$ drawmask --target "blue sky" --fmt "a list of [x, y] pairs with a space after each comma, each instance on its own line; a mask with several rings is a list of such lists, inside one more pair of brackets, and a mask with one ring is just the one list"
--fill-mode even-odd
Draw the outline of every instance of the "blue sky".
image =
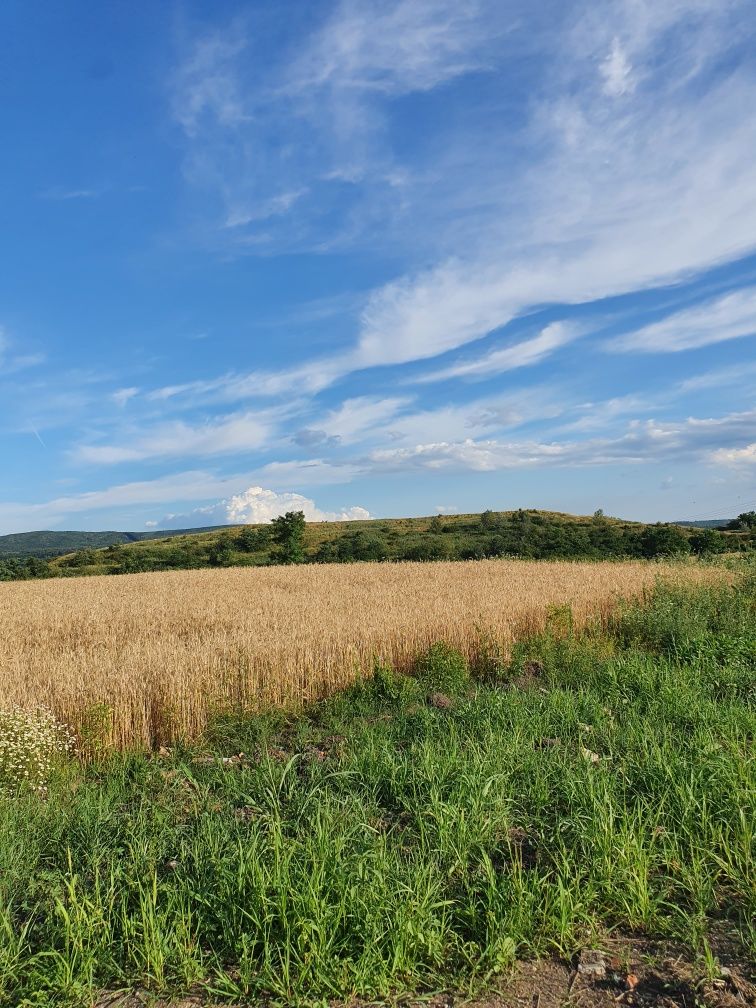
[[0, 533], [40, 528], [133, 529], [262, 520], [296, 506], [312, 517], [382, 516], [532, 507], [607, 513], [647, 520], [721, 516], [756, 507], [756, 27], [750, 0], [610, 0], [604, 3], [503, 0], [262, 0], [251, 3], [6, 3], [0, 13], [6, 49], [0, 83], [3, 156], [0, 160]]

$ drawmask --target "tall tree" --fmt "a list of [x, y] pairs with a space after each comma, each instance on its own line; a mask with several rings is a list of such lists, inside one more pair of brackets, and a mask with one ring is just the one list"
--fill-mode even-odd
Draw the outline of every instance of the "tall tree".
[[305, 559], [304, 544], [305, 516], [302, 511], [293, 511], [272, 519], [273, 533], [273, 538], [277, 547], [276, 554], [276, 560], [281, 563], [290, 564], [302, 563]]

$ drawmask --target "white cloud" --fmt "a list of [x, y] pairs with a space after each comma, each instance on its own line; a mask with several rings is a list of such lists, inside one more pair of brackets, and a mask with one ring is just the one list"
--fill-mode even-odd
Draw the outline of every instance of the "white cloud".
[[[245, 492], [255, 480], [266, 474], [263, 470], [222, 476], [203, 470], [188, 470], [149, 480], [117, 484], [103, 489], [58, 497], [41, 503], [0, 501], [0, 534], [58, 527], [63, 523], [69, 527], [78, 527], [77, 515], [109, 509], [121, 509], [147, 505], [167, 505], [183, 502], [190, 503], [211, 499], [227, 501]], [[330, 515], [344, 514], [356, 519], [362, 517], [361, 508], [349, 507], [340, 512], [321, 512]], [[345, 482], [357, 472], [354, 468], [345, 478], [324, 479], [320, 482]], [[218, 507], [218, 503], [207, 506], [207, 514], [217, 516], [213, 509]], [[186, 514], [200, 514], [201, 508]], [[220, 524], [227, 519], [221, 517]]]
[[442, 83], [485, 65], [485, 53], [501, 29], [485, 16], [493, 8], [482, 0], [387, 0], [378, 5], [369, 0], [342, 0], [334, 14], [315, 35], [289, 71], [287, 92], [305, 96], [323, 88], [371, 93], [404, 94], [429, 90]]
[[40, 194], [45, 199], [65, 201], [83, 199], [93, 199], [98, 197], [102, 194], [100, 190], [84, 188], [76, 189], [67, 189], [59, 187], [55, 187]]
[[634, 90], [635, 84], [631, 65], [620, 43], [619, 39], [615, 37], [612, 41], [611, 50], [601, 65], [601, 75], [604, 81], [604, 92], [612, 96], [618, 96], [630, 93]]
[[584, 327], [563, 322], [555, 322], [548, 325], [535, 336], [506, 347], [491, 351], [484, 355], [475, 359], [459, 362], [418, 377], [416, 381], [426, 383], [462, 377], [476, 379], [485, 379], [496, 374], [539, 363], [560, 348], [574, 341], [584, 332]]
[[133, 398], [138, 395], [139, 389], [135, 387], [129, 387], [125, 388], [119, 389], [112, 394], [111, 398], [119, 407], [123, 407]]
[[716, 463], [731, 466], [756, 465], [756, 442], [740, 448], [730, 449], [719, 449], [713, 452], [711, 458]]
[[418, 411], [401, 416], [389, 424], [384, 433], [396, 444], [416, 443], [431, 440], [457, 441], [468, 438], [472, 432], [493, 432], [504, 429], [511, 429], [533, 421], [541, 422], [560, 416], [567, 409], [554, 390], [545, 385], [515, 390], [505, 395], [487, 396], [462, 405], [451, 405]]
[[280, 493], [254, 485], [226, 502], [226, 521], [234, 523], [256, 523], [265, 522], [289, 511], [303, 511], [308, 521], [351, 520], [365, 520], [371, 517], [365, 508], [358, 506], [349, 507], [337, 512], [328, 512], [317, 508], [313, 501], [300, 494], [291, 492]]
[[[392, 97], [428, 90], [485, 65], [503, 28], [492, 0], [384, 0], [379, 5], [367, 0], [342, 0], [277, 62], [269, 50], [261, 52], [266, 33], [256, 28], [254, 10], [245, 18], [237, 17], [227, 29], [198, 36], [187, 46], [171, 83], [171, 109], [187, 140], [185, 173], [190, 182], [211, 193], [219, 204], [218, 223], [242, 233], [231, 236], [235, 241], [267, 242], [261, 223], [287, 227], [292, 206], [311, 218], [328, 211], [333, 189], [369, 178], [385, 189], [401, 187], [402, 169], [395, 164], [384, 135], [384, 114], [381, 103]], [[293, 234], [300, 235], [301, 223], [293, 224]]]
[[[214, 186], [224, 204], [223, 219], [251, 220], [277, 201], [296, 209], [291, 226], [298, 241], [313, 225], [312, 240], [321, 250], [342, 222], [350, 230], [362, 213], [372, 241], [392, 234], [409, 264], [402, 274], [367, 297], [353, 348], [309, 366], [229, 376], [156, 391], [156, 398], [188, 394], [224, 400], [283, 395], [293, 388], [317, 393], [351, 370], [429, 358], [475, 341], [545, 303], [575, 304], [675, 282], [756, 248], [756, 177], [750, 168], [756, 143], [756, 121], [740, 112], [756, 100], [753, 74], [745, 62], [721, 72], [735, 29], [743, 39], [753, 31], [746, 2], [609, 0], [598, 9], [588, 2], [535, 11], [531, 4], [408, 0], [378, 4], [344, 1], [264, 80], [257, 76], [253, 34], [235, 23], [227, 33], [199, 39], [176, 76], [173, 108], [190, 141], [201, 184]], [[453, 119], [437, 134], [432, 163], [399, 159], [385, 141], [395, 96], [429, 90], [470, 71], [506, 75], [509, 53], [521, 53], [525, 44], [539, 85], [529, 97], [525, 122], [502, 125], [489, 107], [462, 129]], [[562, 344], [548, 345], [554, 331], [437, 373], [455, 378], [538, 363]], [[321, 189], [337, 180], [350, 186], [335, 200]], [[312, 223], [321, 209], [329, 215], [326, 229]], [[387, 213], [386, 187], [401, 209]], [[425, 268], [412, 269], [413, 252]]]
[[748, 392], [752, 395], [754, 378], [756, 374], [756, 360], [749, 362], [745, 362], [721, 368], [716, 368], [683, 380], [678, 387], [679, 391], [684, 394], [692, 391], [731, 386], [746, 385]]
[[583, 403], [576, 407], [583, 415], [578, 419], [561, 426], [560, 433], [597, 430], [605, 429], [619, 418], [634, 414], [648, 413], [656, 404], [647, 397], [631, 393], [623, 396], [614, 397], [604, 401]]
[[609, 349], [620, 352], [664, 353], [685, 351], [756, 334], [756, 286], [733, 292], [680, 311], [666, 318], [614, 339], [608, 345]]
[[296, 392], [300, 394], [314, 394], [326, 388], [350, 369], [351, 365], [342, 355], [275, 371], [254, 371], [247, 373], [231, 373], [214, 379], [200, 380], [169, 386], [164, 386], [147, 393], [146, 400], [161, 402], [175, 398], [189, 396], [194, 401], [207, 401], [228, 402], [258, 398], [274, 398]]
[[45, 361], [44, 355], [38, 353], [26, 354], [21, 354], [14, 352], [14, 344], [4, 327], [0, 326], [0, 376], [7, 375], [39, 365]]
[[270, 416], [258, 413], [246, 412], [221, 417], [204, 424], [194, 425], [179, 421], [161, 424], [150, 430], [142, 431], [126, 443], [101, 445], [97, 444], [84, 444], [75, 449], [74, 456], [80, 462], [105, 465], [162, 458], [217, 455], [248, 452], [263, 446], [271, 436], [273, 429]]
[[[530, 155], [513, 164], [508, 152], [512, 137], [491, 131], [476, 149], [477, 164], [466, 163], [456, 184], [484, 192], [473, 238], [454, 245], [470, 248], [462, 258], [458, 252], [429, 270], [407, 274], [374, 293], [363, 315], [359, 344], [365, 363], [399, 362], [433, 355], [474, 340], [543, 303], [574, 304], [667, 284], [742, 255], [756, 247], [756, 175], [749, 169], [756, 144], [756, 122], [746, 120], [739, 111], [756, 100], [756, 88], [750, 71], [741, 65], [723, 78], [713, 71], [732, 37], [712, 35], [708, 25], [718, 17], [710, 4], [704, 27], [690, 15], [690, 5], [674, 5], [674, 15], [655, 23], [644, 3], [634, 7], [646, 18], [634, 55], [644, 66], [648, 86], [627, 94], [620, 106], [610, 103], [585, 80], [584, 52], [571, 53], [556, 87], [548, 80], [518, 143]], [[658, 52], [662, 35], [667, 45], [673, 32], [679, 56], [674, 66]], [[630, 5], [614, 4], [605, 9], [608, 23], [627, 20]], [[494, 158], [507, 166], [506, 175], [495, 172]], [[453, 243], [454, 226], [443, 236]]]
[[361, 440], [367, 434], [380, 434], [384, 425], [394, 417], [402, 409], [412, 401], [406, 398], [382, 398], [364, 396], [348, 399], [317, 423], [318, 428], [322, 430], [327, 437], [334, 438], [345, 444]]
[[250, 474], [223, 477], [201, 470], [189, 470], [154, 479], [119, 484], [102, 489], [58, 497], [41, 503], [19, 502], [0, 502], [0, 528], [4, 533], [56, 527], [63, 521], [74, 525], [78, 514], [106, 509], [184, 501], [190, 502], [235, 493], [250, 482]]
[[273, 482], [277, 487], [331, 485], [349, 482], [360, 474], [359, 466], [353, 462], [339, 463], [328, 461], [320, 458], [269, 462], [259, 469], [260, 478]]
[[696, 459], [715, 462], [732, 461], [740, 457], [738, 451], [744, 450], [743, 459], [747, 458], [756, 429], [756, 409], [715, 418], [690, 418], [680, 421], [632, 420], [623, 433], [613, 438], [593, 438], [576, 441], [502, 441], [497, 439], [477, 440], [470, 438], [455, 442], [441, 441], [377, 450], [371, 453], [369, 461], [375, 470], [393, 470], [416, 469], [484, 472], [520, 468], [603, 465], [622, 463], [636, 464]]
[[259, 486], [252, 486], [240, 493], [211, 505], [195, 509], [189, 513], [167, 515], [157, 524], [163, 528], [193, 527], [198, 524], [263, 524], [290, 511], [302, 511], [307, 521], [328, 521], [369, 520], [371, 516], [368, 510], [360, 506], [351, 506], [335, 512], [324, 511], [317, 507], [313, 500], [295, 492], [278, 492]]

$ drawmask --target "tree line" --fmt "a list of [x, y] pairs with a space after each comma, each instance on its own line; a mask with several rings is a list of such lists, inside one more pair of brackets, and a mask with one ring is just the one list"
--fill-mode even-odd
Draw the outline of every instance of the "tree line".
[[53, 563], [35, 557], [0, 560], [0, 582], [93, 573], [123, 573], [247, 565], [397, 561], [467, 560], [510, 556], [531, 559], [564, 559], [653, 558], [691, 555], [708, 556], [727, 551], [753, 549], [756, 542], [756, 512], [744, 513], [729, 523], [730, 533], [710, 528], [685, 529], [673, 524], [625, 525], [607, 519], [599, 509], [589, 521], [568, 520], [536, 511], [521, 510], [511, 513], [487, 511], [464, 521], [435, 517], [419, 528], [416, 522], [407, 529], [396, 522], [372, 522], [363, 527], [346, 529], [334, 537], [308, 543], [305, 515], [297, 510], [276, 518], [267, 526], [246, 526], [211, 536], [193, 535], [180, 540], [153, 541], [149, 546], [112, 545], [104, 549], [82, 549]]

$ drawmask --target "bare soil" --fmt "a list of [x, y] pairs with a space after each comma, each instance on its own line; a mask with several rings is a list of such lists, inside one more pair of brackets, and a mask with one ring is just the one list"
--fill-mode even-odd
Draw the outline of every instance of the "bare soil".
[[[720, 976], [708, 976], [701, 963], [696, 963], [688, 951], [673, 943], [641, 938], [624, 937], [605, 940], [593, 948], [585, 950], [572, 961], [557, 958], [519, 962], [493, 993], [473, 998], [457, 992], [395, 999], [391, 1004], [396, 1008], [652, 1008], [742, 1008], [756, 1005], [756, 965], [717, 950]], [[93, 1008], [221, 1008], [204, 1000], [199, 993], [174, 1001], [159, 1000], [145, 991], [122, 992], [103, 992]], [[383, 1008], [388, 1002], [334, 1004], [331, 1008]]]

